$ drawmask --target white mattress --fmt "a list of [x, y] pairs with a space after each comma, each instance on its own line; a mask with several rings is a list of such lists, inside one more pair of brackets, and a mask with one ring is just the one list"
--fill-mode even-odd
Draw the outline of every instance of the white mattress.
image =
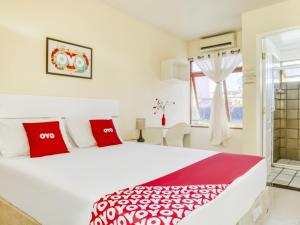
[[[217, 153], [218, 152], [168, 147], [131, 143], [100, 149], [94, 148], [76, 150], [69, 154], [57, 155], [31, 159], [26, 157], [22, 157], [10, 159], [0, 158], [0, 196], [7, 200], [37, 220], [44, 225], [84, 225], [89, 223], [93, 203], [105, 194], [109, 194], [120, 189], [141, 184], [172, 172]], [[183, 220], [180, 224], [199, 225], [234, 225], [246, 212], [251, 206], [259, 194], [265, 189], [266, 179], [266, 164], [264, 159], [243, 176], [239, 178], [223, 193], [217, 198], [203, 207], [197, 209]]]

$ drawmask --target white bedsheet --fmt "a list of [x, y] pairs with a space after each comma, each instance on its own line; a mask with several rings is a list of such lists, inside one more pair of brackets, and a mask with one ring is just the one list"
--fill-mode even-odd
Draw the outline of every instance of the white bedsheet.
[[[90, 216], [93, 203], [102, 196], [124, 188], [141, 184], [172, 172], [217, 153], [218, 152], [167, 147], [133, 143], [125, 143], [125, 144], [101, 149], [91, 148], [73, 151], [69, 154], [57, 155], [31, 159], [24, 157], [10, 159], [0, 158], [0, 196], [7, 200], [37, 220], [44, 225], [84, 225], [89, 223]], [[264, 159], [243, 176], [239, 178], [219, 197], [206, 205], [196, 210], [183, 220], [180, 224], [197, 225], [234, 225], [243, 216], [253, 203], [258, 195], [265, 189], [266, 179], [266, 165]]]

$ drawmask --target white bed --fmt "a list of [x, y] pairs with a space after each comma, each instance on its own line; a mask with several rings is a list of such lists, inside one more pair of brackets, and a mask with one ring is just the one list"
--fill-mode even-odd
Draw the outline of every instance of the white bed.
[[[69, 154], [57, 155], [31, 159], [24, 157], [9, 159], [0, 158], [0, 196], [7, 200], [44, 225], [83, 225], [89, 223], [93, 203], [102, 196], [124, 188], [144, 183], [179, 169], [215, 154], [217, 152], [167, 147], [133, 143], [125, 143], [126, 144], [101, 149], [97, 148], [77, 149]], [[216, 199], [193, 212], [183, 220], [180, 224], [199, 225], [234, 225], [250, 208], [260, 193], [265, 189], [266, 181], [266, 165], [264, 159], [243, 176], [239, 178], [223, 193]]]
[[[129, 142], [121, 145], [103, 148], [76, 149], [68, 154], [48, 156], [40, 158], [19, 157], [15, 158], [0, 158], [0, 197], [12, 204], [36, 220], [43, 225], [84, 225], [89, 223], [93, 203], [106, 194], [125, 188], [130, 187], [150, 181], [215, 154], [217, 152], [158, 146], [134, 143]], [[181, 225], [234, 225], [249, 210], [260, 193], [265, 190], [266, 180], [266, 164], [264, 159], [243, 176], [239, 178], [216, 199], [196, 210], [181, 221]], [[85, 116], [89, 117], [106, 116], [119, 117], [119, 105], [117, 101], [111, 100], [51, 97], [0, 94], [0, 118], [61, 117], [67, 117]]]

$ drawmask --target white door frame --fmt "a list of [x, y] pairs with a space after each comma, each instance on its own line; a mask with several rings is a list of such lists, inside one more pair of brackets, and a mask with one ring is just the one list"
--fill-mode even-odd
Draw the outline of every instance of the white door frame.
[[294, 27], [290, 27], [282, 29], [275, 30], [270, 32], [260, 33], [262, 34], [257, 35], [256, 39], [257, 51], [257, 57], [256, 55], [257, 63], [256, 74], [256, 78], [257, 100], [256, 98], [257, 104], [257, 134], [258, 139], [257, 142], [257, 149], [261, 149], [260, 154], [262, 156], [264, 155], [264, 151], [263, 140], [264, 136], [263, 135], [263, 105], [263, 101], [262, 96], [263, 98], [262, 75], [262, 56], [263, 50], [262, 41], [264, 38], [284, 32], [300, 29], [300, 26], [296, 26]]

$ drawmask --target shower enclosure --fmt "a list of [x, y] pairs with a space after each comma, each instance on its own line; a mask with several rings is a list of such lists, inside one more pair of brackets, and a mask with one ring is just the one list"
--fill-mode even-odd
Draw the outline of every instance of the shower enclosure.
[[[291, 164], [300, 165], [300, 134], [299, 130], [300, 126], [300, 103], [299, 105], [300, 97], [300, 81], [288, 82], [282, 82], [281, 78], [279, 82], [274, 84], [275, 88], [275, 96], [274, 127], [273, 138], [274, 136], [273, 147], [273, 162], [276, 163]], [[282, 78], [284, 71], [280, 70], [280, 74]]]

